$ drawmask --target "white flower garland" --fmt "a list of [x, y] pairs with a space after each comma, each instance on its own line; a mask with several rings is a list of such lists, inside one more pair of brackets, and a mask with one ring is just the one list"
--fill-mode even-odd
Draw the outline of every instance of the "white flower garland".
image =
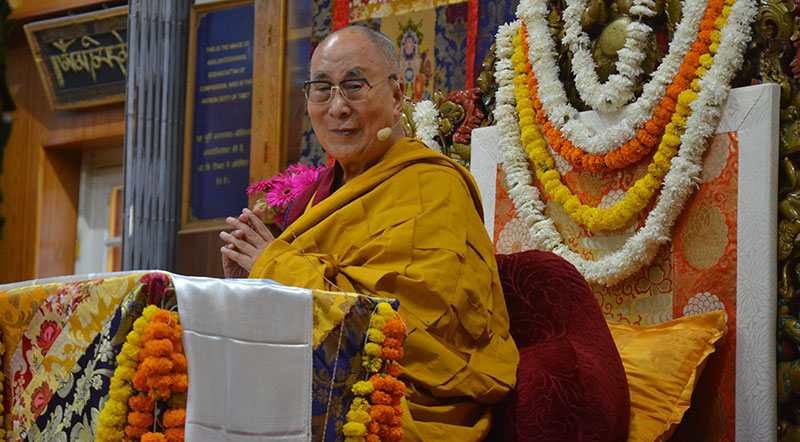
[[702, 157], [707, 145], [707, 139], [713, 133], [729, 90], [731, 79], [741, 65], [746, 45], [749, 40], [750, 25], [757, 12], [753, 0], [738, 0], [732, 7], [725, 26], [721, 31], [721, 40], [711, 68], [699, 82], [701, 90], [697, 99], [691, 103], [692, 114], [687, 120], [685, 133], [681, 137], [680, 153], [672, 161], [671, 167], [664, 179], [661, 193], [654, 207], [648, 215], [644, 226], [625, 242], [622, 248], [596, 261], [587, 260], [564, 244], [552, 220], [544, 216], [544, 206], [537, 188], [532, 185], [526, 152], [521, 146], [519, 126], [515, 112], [514, 73], [510, 58], [513, 53], [513, 37], [520, 27], [519, 21], [500, 27], [497, 36], [497, 53], [496, 78], [500, 87], [496, 95], [497, 103], [495, 114], [501, 134], [500, 144], [504, 155], [503, 166], [509, 188], [508, 192], [521, 219], [529, 226], [536, 249], [553, 251], [570, 262], [591, 282], [610, 286], [626, 278], [651, 262], [660, 246], [671, 239], [671, 229], [689, 197], [697, 186], [702, 168]]
[[[617, 52], [616, 73], [610, 76], [606, 82], [601, 85], [597, 72], [597, 67], [590, 51], [591, 41], [589, 37], [583, 30], [581, 24], [581, 17], [588, 5], [588, 0], [567, 0], [563, 16], [565, 31], [562, 44], [567, 45], [572, 53], [572, 70], [575, 76], [575, 85], [582, 100], [593, 109], [604, 112], [613, 112], [618, 110], [634, 97], [634, 87], [643, 70], [641, 66], [646, 57], [645, 48], [652, 29], [636, 19], [626, 26], [626, 38], [624, 47]], [[655, 1], [651, 0], [636, 0], [630, 9], [632, 13], [645, 16], [654, 16]]]
[[[634, 137], [639, 129], [646, 123], [665, 94], [667, 88], [678, 71], [685, 55], [696, 38], [706, 5], [705, 0], [683, 0], [682, 5], [682, 18], [676, 29], [669, 51], [643, 88], [642, 95], [635, 101], [623, 109], [621, 118], [614, 124], [598, 133], [578, 118], [579, 112], [569, 104], [563, 86], [560, 81], [554, 42], [550, 36], [547, 19], [547, 6], [545, 0], [521, 0], [516, 15], [525, 22], [529, 36], [529, 59], [538, 82], [539, 98], [545, 111], [553, 125], [562, 131], [564, 137], [587, 153], [595, 155], [603, 155], [617, 148]], [[580, 65], [578, 69], [589, 69]]]
[[438, 135], [438, 112], [433, 103], [428, 100], [423, 100], [414, 106], [413, 120], [415, 125], [417, 138], [431, 149], [441, 153], [443, 152], [442, 148], [435, 140], [435, 136]]

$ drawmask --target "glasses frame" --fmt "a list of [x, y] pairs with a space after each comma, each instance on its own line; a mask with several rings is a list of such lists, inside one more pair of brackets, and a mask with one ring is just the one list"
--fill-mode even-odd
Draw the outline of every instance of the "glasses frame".
[[[378, 82], [374, 85], [370, 84], [369, 80], [363, 77], [357, 78], [351, 78], [342, 80], [336, 85], [329, 81], [325, 80], [308, 80], [304, 82], [303, 87], [304, 95], [308, 104], [323, 105], [331, 102], [337, 91], [348, 104], [368, 101], [369, 93], [374, 89], [391, 79], [398, 80], [397, 74], [390, 74], [384, 79]], [[343, 84], [350, 81], [364, 81], [369, 89], [365, 98], [361, 100], [355, 101], [348, 99], [341, 86]], [[331, 92], [329, 97], [326, 101], [320, 102], [309, 101], [309, 86], [314, 84], [327, 84], [331, 86]]]

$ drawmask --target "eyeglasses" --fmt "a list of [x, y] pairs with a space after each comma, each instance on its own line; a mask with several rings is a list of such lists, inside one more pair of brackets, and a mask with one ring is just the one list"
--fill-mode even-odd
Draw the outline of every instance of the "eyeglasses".
[[338, 86], [328, 81], [324, 80], [304, 81], [304, 91], [306, 99], [311, 103], [320, 104], [324, 104], [329, 102], [335, 94], [335, 90], [339, 90], [343, 98], [349, 103], [356, 103], [366, 101], [371, 90], [391, 79], [397, 80], [397, 76], [393, 74], [372, 86], [366, 78], [345, 79], [339, 82]]

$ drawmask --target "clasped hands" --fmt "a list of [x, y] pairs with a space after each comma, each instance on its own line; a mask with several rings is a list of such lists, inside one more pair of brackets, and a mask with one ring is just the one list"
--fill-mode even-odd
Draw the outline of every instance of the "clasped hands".
[[231, 232], [220, 232], [220, 238], [226, 243], [221, 249], [222, 264], [225, 278], [247, 278], [254, 264], [262, 252], [275, 238], [261, 219], [262, 211], [258, 209], [252, 210], [244, 208], [238, 218], [228, 217], [225, 222], [235, 229]]

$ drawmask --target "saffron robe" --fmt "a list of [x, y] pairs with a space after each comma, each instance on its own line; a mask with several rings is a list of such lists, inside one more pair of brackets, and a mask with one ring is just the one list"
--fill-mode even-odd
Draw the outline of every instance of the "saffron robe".
[[468, 172], [450, 159], [429, 149], [416, 140], [404, 138], [391, 147], [376, 164], [328, 195], [327, 189], [306, 189], [316, 196], [313, 206], [299, 198], [297, 204], [306, 210], [258, 257], [249, 277], [268, 278], [289, 285], [316, 289], [348, 291], [400, 300], [399, 312], [408, 325], [404, 357], [400, 362], [404, 369], [403, 379], [408, 386], [403, 419], [404, 440], [459, 441], [481, 440], [491, 427], [491, 404], [501, 401], [515, 385], [519, 353], [509, 333], [509, 321], [492, 245], [483, 225], [480, 198], [475, 182]]

